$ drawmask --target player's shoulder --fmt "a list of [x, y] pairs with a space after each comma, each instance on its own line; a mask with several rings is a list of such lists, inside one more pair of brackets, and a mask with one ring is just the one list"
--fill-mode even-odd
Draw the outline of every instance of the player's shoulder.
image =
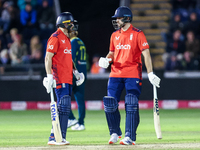
[[120, 29], [117, 30], [112, 33], [112, 36], [120, 34]]
[[78, 37], [75, 37], [69, 40], [71, 40], [71, 43], [78, 44], [79, 45], [83, 45], [84, 44], [82, 40]]
[[143, 31], [137, 28], [132, 26], [131, 31], [135, 32], [140, 33]]
[[80, 39], [78, 37], [74, 37], [69, 40], [72, 42], [76, 42]]
[[56, 31], [50, 36], [54, 38], [59, 38], [61, 35], [61, 31]]

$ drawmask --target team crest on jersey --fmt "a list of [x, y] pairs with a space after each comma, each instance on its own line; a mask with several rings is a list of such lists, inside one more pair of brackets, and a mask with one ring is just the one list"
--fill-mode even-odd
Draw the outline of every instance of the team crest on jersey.
[[65, 44], [65, 40], [61, 40], [63, 44], [64, 42]]
[[55, 45], [49, 45], [48, 49], [49, 49], [53, 50], [54, 46]]
[[116, 37], [118, 36], [114, 37], [117, 39], [115, 40], [119, 40], [119, 37], [121, 36]]
[[149, 45], [147, 44], [149, 43], [145, 42], [141, 45], [144, 46]]
[[71, 54], [71, 49], [66, 48], [65, 50], [64, 48], [64, 53], [67, 54]]

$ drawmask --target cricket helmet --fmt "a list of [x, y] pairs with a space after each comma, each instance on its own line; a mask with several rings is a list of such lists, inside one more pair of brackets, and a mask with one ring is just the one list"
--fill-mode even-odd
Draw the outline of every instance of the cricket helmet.
[[132, 15], [133, 17], [132, 12], [128, 7], [124, 6], [121, 6], [117, 8], [113, 17], [112, 15], [112, 18], [118, 18], [116, 17], [123, 18], [122, 21], [125, 23], [131, 22], [132, 20]]
[[72, 26], [74, 22], [78, 22], [75, 20], [74, 21], [73, 15], [69, 12], [65, 12], [61, 13], [57, 18], [56, 25], [58, 27], [66, 28], [66, 26], [63, 24], [67, 24], [67, 28], [69, 30]]

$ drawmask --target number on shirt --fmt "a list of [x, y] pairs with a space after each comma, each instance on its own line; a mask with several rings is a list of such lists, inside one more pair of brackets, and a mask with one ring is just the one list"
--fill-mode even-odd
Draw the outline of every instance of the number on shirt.
[[80, 46], [80, 50], [81, 54], [80, 60], [86, 60], [86, 50], [85, 46]]

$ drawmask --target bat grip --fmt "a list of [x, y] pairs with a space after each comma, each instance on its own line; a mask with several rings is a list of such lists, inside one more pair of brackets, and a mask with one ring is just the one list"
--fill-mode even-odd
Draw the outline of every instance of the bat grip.
[[153, 89], [154, 99], [157, 99], [157, 90], [155, 85], [153, 85]]

